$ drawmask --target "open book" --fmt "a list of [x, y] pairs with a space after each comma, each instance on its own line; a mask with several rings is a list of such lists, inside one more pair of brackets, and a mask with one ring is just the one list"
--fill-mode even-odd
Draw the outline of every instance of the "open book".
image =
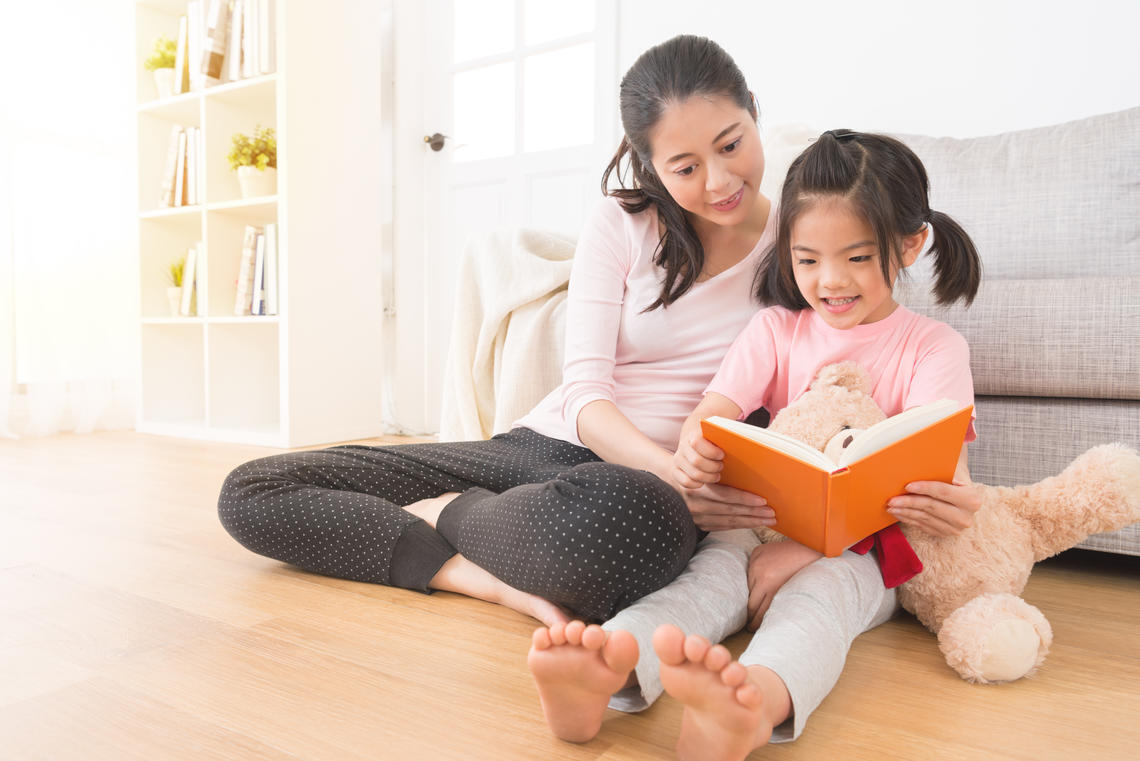
[[949, 400], [940, 400], [885, 419], [857, 435], [836, 464], [821, 452], [791, 437], [727, 418], [711, 417], [701, 421], [703, 436], [726, 452], [720, 483], [762, 495], [777, 514], [775, 530], [832, 558], [854, 543], [897, 521], [886, 509], [889, 498], [905, 493], [906, 484], [916, 481], [952, 481], [973, 409]]

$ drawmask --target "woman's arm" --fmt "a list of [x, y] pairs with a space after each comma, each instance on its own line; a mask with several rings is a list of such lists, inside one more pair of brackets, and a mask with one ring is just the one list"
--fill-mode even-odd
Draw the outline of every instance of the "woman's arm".
[[980, 493], [971, 480], [968, 468], [967, 445], [963, 444], [952, 483], [932, 481], [915, 482], [907, 485], [907, 494], [890, 499], [888, 511], [902, 522], [935, 536], [951, 536], [959, 534], [973, 523], [974, 515], [981, 507]]

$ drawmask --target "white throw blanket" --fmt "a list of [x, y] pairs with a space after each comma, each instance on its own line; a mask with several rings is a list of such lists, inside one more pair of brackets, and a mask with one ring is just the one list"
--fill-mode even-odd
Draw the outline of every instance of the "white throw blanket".
[[561, 382], [564, 347], [564, 310], [575, 240], [559, 234], [521, 229], [471, 237], [464, 251], [460, 265], [453, 325], [446, 366], [439, 439], [445, 441], [484, 439], [504, 431]]

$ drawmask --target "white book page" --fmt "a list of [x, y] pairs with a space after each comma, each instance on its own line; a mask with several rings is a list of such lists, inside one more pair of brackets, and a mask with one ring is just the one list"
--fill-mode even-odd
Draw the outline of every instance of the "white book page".
[[783, 434], [719, 416], [710, 416], [708, 421], [751, 440], [756, 441], [776, 450], [826, 471], [831, 472], [837, 469], [835, 463], [820, 451], [798, 440]]
[[879, 422], [858, 435], [852, 443], [843, 452], [839, 459], [839, 466], [847, 466], [945, 418], [957, 412], [961, 407], [957, 402], [947, 399], [943, 399], [913, 408]]

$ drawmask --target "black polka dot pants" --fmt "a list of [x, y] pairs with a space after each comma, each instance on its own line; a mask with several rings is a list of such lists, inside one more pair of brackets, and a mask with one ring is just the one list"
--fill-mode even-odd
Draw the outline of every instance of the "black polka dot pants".
[[[603, 462], [587, 449], [520, 428], [485, 441], [379, 447], [349, 446], [272, 456], [242, 464], [227, 477], [219, 498], [219, 516], [224, 527], [238, 542], [254, 552], [322, 574], [428, 592], [430, 579], [457, 551], [513, 587], [544, 597], [589, 620], [604, 620], [641, 597], [667, 584], [683, 570], [695, 547], [698, 532], [682, 499], [671, 487], [649, 473]], [[463, 492], [442, 512], [436, 529], [400, 507], [450, 491]]]

